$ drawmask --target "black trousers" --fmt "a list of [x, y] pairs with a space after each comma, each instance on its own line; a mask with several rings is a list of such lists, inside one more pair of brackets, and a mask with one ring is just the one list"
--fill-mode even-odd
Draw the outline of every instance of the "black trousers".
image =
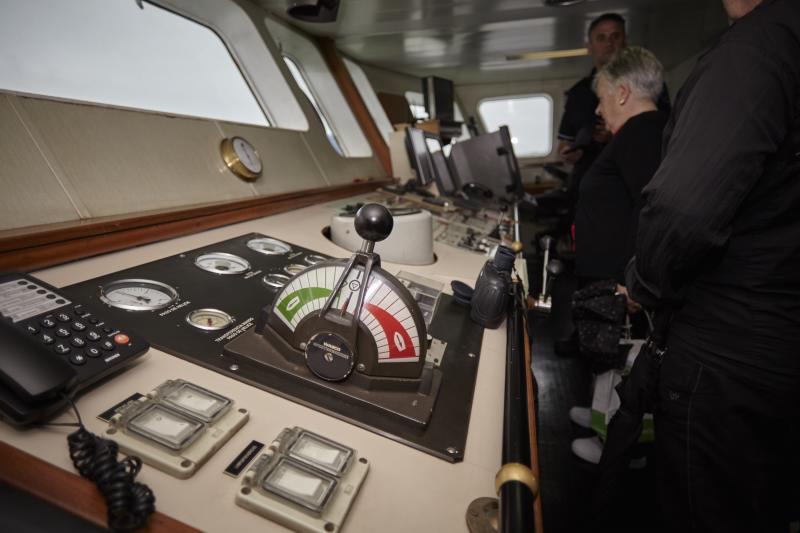
[[659, 400], [655, 415], [656, 444], [659, 490], [665, 532], [787, 533], [789, 522], [800, 519], [800, 377], [772, 374], [756, 367], [733, 364], [716, 365], [706, 357], [693, 354], [690, 347], [675, 346], [671, 344], [661, 367], [658, 390]]

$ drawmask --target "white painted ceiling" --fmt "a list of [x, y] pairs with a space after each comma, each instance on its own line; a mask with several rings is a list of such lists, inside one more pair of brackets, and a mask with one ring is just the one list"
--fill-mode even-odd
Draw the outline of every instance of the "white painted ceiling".
[[567, 7], [546, 7], [543, 0], [342, 0], [337, 22], [323, 24], [302, 23], [288, 18], [285, 12], [287, 0], [252, 0], [271, 13], [313, 35], [333, 37], [340, 51], [360, 62], [416, 76], [436, 75], [454, 80], [458, 85], [503, 81], [574, 78], [584, 75], [592, 63], [585, 57], [530, 61], [507, 61], [506, 56], [529, 52], [580, 48], [585, 45], [586, 29], [590, 20], [603, 12], [618, 12], [627, 18], [629, 42], [647, 47], [657, 55], [668, 70], [710, 44], [727, 27], [721, 0], [593, 0]]

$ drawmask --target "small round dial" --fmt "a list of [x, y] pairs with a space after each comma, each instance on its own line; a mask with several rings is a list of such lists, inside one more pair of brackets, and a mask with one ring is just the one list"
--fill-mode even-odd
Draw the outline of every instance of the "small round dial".
[[303, 261], [309, 265], [314, 265], [321, 262], [326, 260], [326, 258], [320, 255], [314, 254], [309, 254], [304, 257]]
[[228, 314], [221, 310], [210, 308], [203, 308], [191, 311], [186, 317], [186, 321], [192, 326], [199, 329], [207, 331], [214, 331], [226, 328], [233, 323], [233, 318]]
[[307, 265], [295, 264], [289, 264], [284, 267], [284, 271], [293, 276], [300, 273], [307, 268]]
[[226, 275], [243, 273], [250, 269], [250, 265], [248, 261], [238, 256], [231, 254], [219, 252], [199, 255], [195, 261], [195, 265], [201, 269], [212, 273]]
[[262, 279], [267, 286], [274, 288], [278, 288], [282, 287], [288, 283], [291, 278], [287, 275], [276, 273], [266, 274]]
[[173, 287], [157, 281], [142, 279], [122, 279], [99, 288], [99, 298], [110, 306], [131, 311], [150, 311], [164, 308], [175, 302], [178, 297], [178, 293]]
[[222, 141], [220, 148], [223, 159], [227, 167], [235, 174], [241, 178], [251, 180], [258, 178], [261, 174], [263, 166], [259, 155], [251, 143], [240, 137], [232, 137]]
[[355, 354], [352, 348], [342, 336], [330, 332], [320, 332], [311, 337], [307, 343], [305, 350], [306, 363], [312, 372], [321, 378], [330, 381], [339, 381], [346, 378], [352, 371], [355, 363]]
[[270, 238], [265, 237], [261, 238], [255, 238], [248, 241], [247, 244], [248, 248], [267, 255], [280, 255], [288, 253], [292, 250], [290, 246], [284, 242]]

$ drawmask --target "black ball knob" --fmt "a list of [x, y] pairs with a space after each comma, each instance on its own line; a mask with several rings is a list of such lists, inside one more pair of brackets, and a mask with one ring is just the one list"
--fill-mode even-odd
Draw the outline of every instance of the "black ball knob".
[[390, 212], [385, 206], [374, 203], [369, 203], [360, 208], [356, 214], [355, 221], [355, 227], [358, 234], [365, 240], [375, 242], [384, 240], [389, 236], [393, 228], [393, 218]]

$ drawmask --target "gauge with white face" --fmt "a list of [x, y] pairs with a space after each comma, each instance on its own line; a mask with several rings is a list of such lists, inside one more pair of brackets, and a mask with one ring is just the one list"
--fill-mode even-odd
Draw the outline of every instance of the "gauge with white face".
[[232, 140], [233, 149], [241, 162], [248, 170], [255, 174], [260, 174], [262, 170], [262, 163], [259, 155], [255, 148], [247, 141], [240, 137], [234, 137]]
[[293, 276], [300, 273], [308, 267], [307, 265], [295, 264], [289, 264], [284, 267], [284, 271], [288, 273], [289, 275]]
[[161, 309], [170, 305], [178, 299], [178, 293], [173, 287], [157, 281], [142, 279], [122, 279], [99, 288], [99, 298], [110, 306], [131, 311], [151, 311]]
[[288, 283], [291, 278], [287, 275], [276, 273], [266, 274], [262, 279], [263, 283], [272, 288], [278, 288], [282, 287]]
[[303, 261], [309, 265], [314, 265], [321, 262], [326, 260], [326, 258], [320, 255], [314, 254], [309, 254], [304, 257]]
[[200, 255], [196, 258], [195, 265], [201, 269], [212, 273], [225, 275], [238, 274], [248, 271], [250, 269], [250, 265], [248, 261], [238, 256], [231, 254], [218, 252]]
[[287, 244], [278, 240], [266, 237], [255, 238], [248, 241], [247, 244], [248, 248], [267, 255], [280, 255], [288, 253], [293, 249]]
[[263, 166], [259, 155], [254, 146], [241, 137], [231, 137], [223, 140], [220, 146], [221, 153], [226, 166], [236, 175], [243, 179], [252, 180], [258, 178], [261, 174]]
[[206, 331], [214, 331], [223, 329], [229, 326], [233, 323], [233, 318], [229, 314], [217, 309], [209, 308], [192, 310], [186, 317], [187, 323], [196, 328]]

